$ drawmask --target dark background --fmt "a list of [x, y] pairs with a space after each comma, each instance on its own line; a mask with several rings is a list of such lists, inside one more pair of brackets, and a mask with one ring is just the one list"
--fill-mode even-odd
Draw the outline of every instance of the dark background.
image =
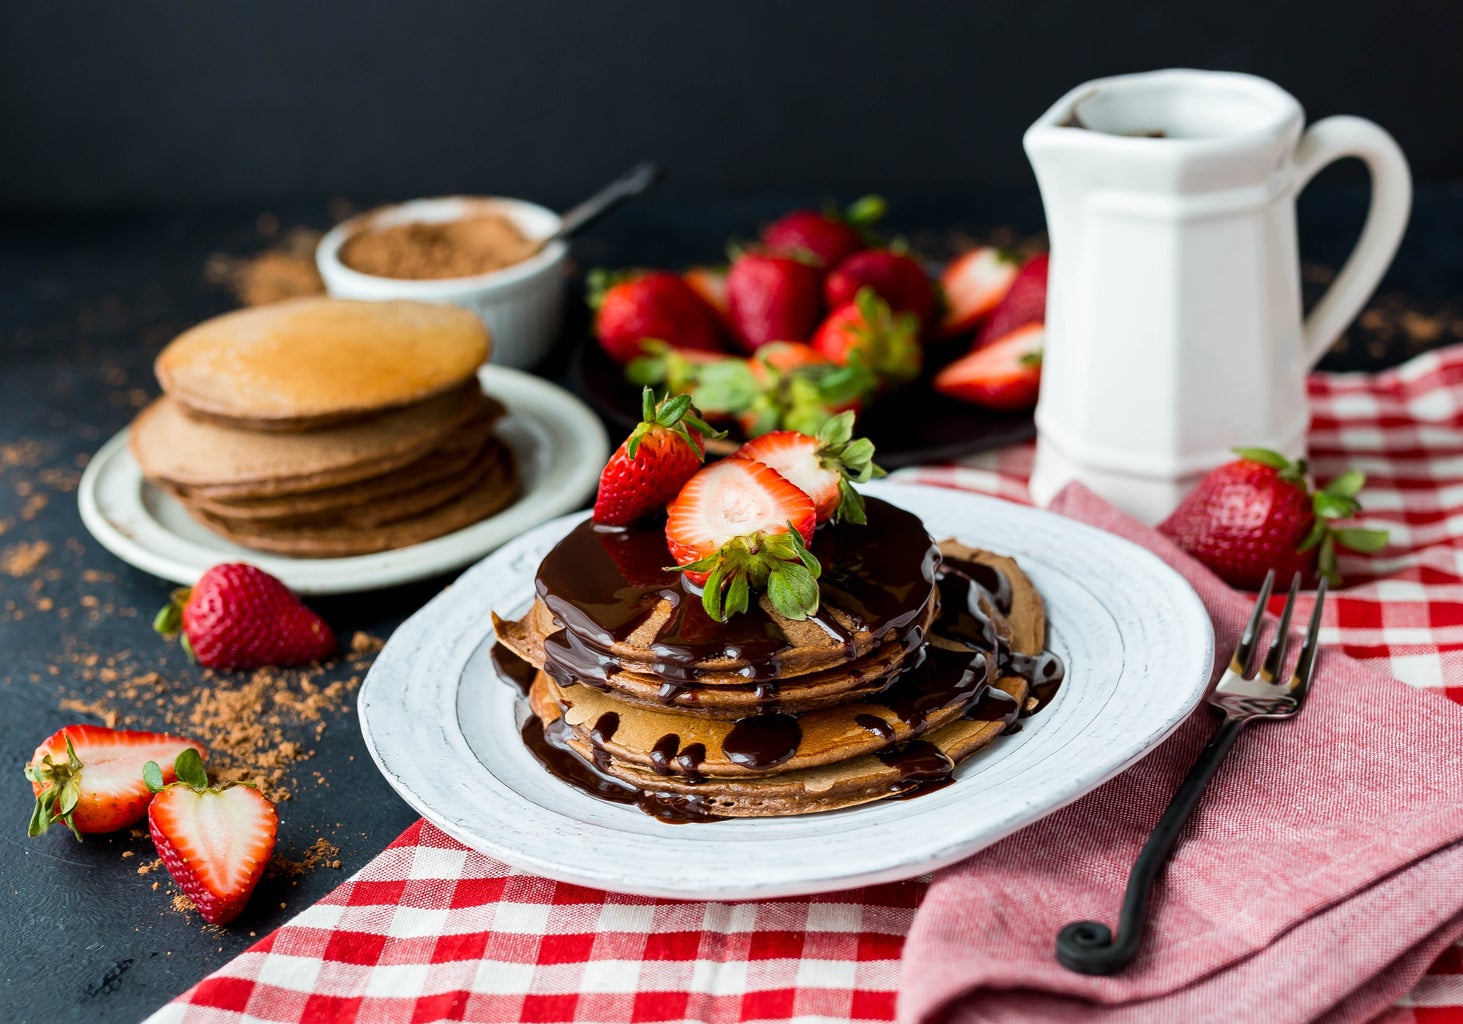
[[465, 191], [522, 195], [553, 204], [568, 202], [640, 157], [657, 156], [673, 166], [672, 197], [801, 188], [836, 194], [917, 189], [958, 194], [989, 185], [1028, 185], [1032, 179], [1018, 142], [1023, 128], [1068, 88], [1091, 77], [1174, 65], [1245, 71], [1272, 78], [1299, 98], [1311, 119], [1341, 112], [1373, 118], [1398, 136], [1420, 182], [1455, 181], [1462, 177], [1463, 3], [1356, 0], [1178, 3], [1167, 0], [1042, 0], [1019, 3], [566, 2], [343, 2], [129, 3], [5, 4], [0, 23], [0, 209], [37, 211], [84, 206], [168, 207], [274, 202], [286, 197], [404, 197]]
[[[1374, 118], [1399, 137], [1420, 185], [1411, 228], [1377, 300], [1381, 327], [1358, 326], [1326, 361], [1327, 369], [1372, 369], [1463, 336], [1463, 133], [1459, 133], [1463, 4], [1342, 1], [1210, 5], [1052, 0], [1014, 4], [652, 3], [109, 3], [0, 5], [0, 446], [24, 441], [34, 459], [0, 467], [0, 548], [44, 542], [52, 548], [37, 575], [0, 578], [0, 979], [8, 1020], [136, 1021], [330, 891], [416, 818], [373, 768], [350, 709], [332, 715], [281, 814], [281, 850], [294, 858], [318, 836], [340, 846], [341, 870], [317, 870], [293, 888], [267, 881], [235, 927], [215, 931], [172, 911], [132, 866], [151, 855], [148, 840], [125, 833], [78, 844], [62, 833], [26, 840], [29, 789], [20, 771], [38, 740], [79, 715], [58, 710], [60, 696], [101, 697], [107, 687], [77, 669], [77, 658], [117, 656], [128, 674], [156, 669], [184, 690], [204, 679], [145, 625], [172, 586], [122, 564], [93, 542], [79, 522], [73, 486], [79, 466], [156, 391], [150, 362], [171, 336], [235, 303], [203, 275], [211, 255], [246, 255], [279, 242], [264, 225], [326, 227], [343, 206], [457, 191], [515, 194], [563, 207], [644, 156], [667, 162], [672, 179], [574, 245], [579, 266], [683, 265], [716, 260], [726, 237], [745, 236], [791, 206], [879, 191], [891, 197], [891, 229], [938, 257], [956, 235], [1039, 234], [1042, 208], [1019, 142], [1024, 127], [1069, 87], [1093, 76], [1177, 65], [1250, 71], [1272, 78], [1299, 97], [1311, 118], [1344, 112]], [[1303, 257], [1333, 267], [1353, 244], [1367, 198], [1354, 167], [1326, 171], [1298, 207]], [[314, 602], [343, 637], [358, 629], [383, 637], [448, 582], [446, 577], [394, 590]], [[564, 354], [586, 334], [581, 304], [545, 373], [564, 381]], [[1426, 337], [1392, 327], [1415, 309], [1448, 328]], [[50, 499], [40, 515], [25, 516], [28, 494]], [[1312, 299], [1326, 278], [1305, 276]]]

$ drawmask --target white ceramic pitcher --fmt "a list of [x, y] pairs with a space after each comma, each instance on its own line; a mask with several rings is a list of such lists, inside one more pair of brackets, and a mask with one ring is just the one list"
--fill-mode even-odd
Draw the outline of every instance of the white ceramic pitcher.
[[[1095, 80], [1070, 91], [1029, 129], [1023, 142], [1041, 188], [1051, 244], [1046, 340], [1032, 494], [1043, 505], [1074, 478], [1150, 524], [1163, 518], [1205, 472], [1228, 460], [1235, 445], [1269, 446], [1292, 456], [1303, 455], [1308, 421], [1305, 375], [1360, 310], [1391, 260], [1407, 222], [1412, 191], [1406, 159], [1393, 139], [1376, 124], [1354, 117], [1329, 117], [1303, 131], [1303, 112], [1295, 98], [1268, 81], [1243, 74], [1171, 70]], [[1360, 242], [1311, 316], [1302, 320], [1294, 204], [1298, 192], [1322, 167], [1347, 155], [1362, 158], [1372, 175], [1373, 197]]]

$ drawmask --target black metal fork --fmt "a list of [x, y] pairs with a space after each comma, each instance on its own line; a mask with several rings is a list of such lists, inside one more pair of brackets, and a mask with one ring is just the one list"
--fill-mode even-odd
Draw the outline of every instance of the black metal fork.
[[1269, 572], [1228, 667], [1208, 699], [1225, 717], [1194, 763], [1133, 865], [1125, 892], [1116, 935], [1104, 924], [1093, 921], [1073, 922], [1062, 929], [1056, 940], [1056, 958], [1070, 970], [1089, 975], [1110, 975], [1122, 971], [1135, 959], [1142, 941], [1152, 885], [1173, 852], [1181, 832], [1220, 765], [1247, 722], [1260, 718], [1283, 719], [1295, 716], [1304, 704], [1314, 673], [1317, 639], [1326, 590], [1324, 579], [1318, 589], [1312, 617], [1294, 670], [1287, 682], [1278, 682], [1289, 643], [1289, 629], [1300, 580], [1298, 573], [1292, 581], [1274, 641], [1256, 677], [1249, 674], [1264, 613], [1274, 582], [1274, 571]]

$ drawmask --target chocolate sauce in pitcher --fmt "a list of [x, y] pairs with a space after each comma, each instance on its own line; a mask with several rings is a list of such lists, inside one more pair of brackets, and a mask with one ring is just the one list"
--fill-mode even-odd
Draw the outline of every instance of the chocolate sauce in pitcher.
[[[820, 609], [812, 621], [852, 656], [857, 631], [894, 639], [912, 651], [884, 691], [863, 701], [884, 708], [901, 721], [912, 738], [875, 755], [899, 774], [890, 791], [907, 797], [947, 785], [954, 769], [951, 759], [921, 737], [932, 714], [956, 708], [969, 720], [999, 723], [1012, 732], [1024, 708], [994, 683], [998, 677], [1019, 676], [1027, 680], [1038, 709], [1052, 700], [1066, 673], [1055, 654], [1027, 655], [1011, 651], [997, 630], [990, 610], [1008, 615], [1014, 599], [1010, 580], [992, 566], [956, 559], [941, 559], [918, 517], [872, 497], [867, 500], [867, 525], [835, 524], [819, 529], [810, 548], [822, 564]], [[768, 771], [796, 756], [802, 736], [797, 716], [780, 712], [775, 681], [792, 644], [775, 619], [758, 605], [722, 624], [711, 619], [675, 570], [660, 525], [607, 530], [587, 521], [577, 527], [542, 561], [535, 581], [537, 593], [562, 628], [544, 639], [545, 671], [562, 685], [581, 684], [602, 688], [621, 666], [613, 648], [631, 641], [652, 653], [654, 670], [663, 680], [659, 699], [668, 704], [698, 683], [708, 662], [727, 663], [757, 689], [758, 712], [736, 721], [722, 745], [726, 759], [754, 771]], [[665, 821], [717, 820], [704, 805], [681, 794], [642, 793], [603, 774], [609, 758], [602, 745], [613, 735], [619, 717], [607, 712], [592, 728], [593, 766], [569, 748], [564, 720], [553, 723], [535, 743], [528, 740], [537, 719], [524, 726], [525, 741], [548, 770], [568, 783], [602, 798], [633, 804]], [[650, 751], [653, 772], [694, 784], [706, 752], [699, 743], [682, 751], [678, 735], [666, 734]], [[888, 719], [860, 713], [854, 722], [886, 743], [896, 734]], [[937, 587], [941, 606], [930, 632], [943, 642], [926, 644], [919, 619]], [[850, 620], [852, 630], [828, 613], [835, 607]]]

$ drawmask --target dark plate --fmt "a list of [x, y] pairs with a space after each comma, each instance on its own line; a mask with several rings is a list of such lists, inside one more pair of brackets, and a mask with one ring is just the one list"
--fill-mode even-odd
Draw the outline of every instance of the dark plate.
[[[932, 389], [928, 381], [935, 367], [930, 367], [920, 379], [898, 392], [885, 396], [860, 416], [858, 432], [875, 442], [877, 463], [888, 469], [943, 461], [1031, 439], [1036, 434], [1032, 413], [1009, 414], [987, 410], [943, 396]], [[591, 338], [580, 345], [573, 355], [574, 370], [586, 395], [607, 419], [629, 432], [640, 420], [640, 390], [626, 381], [621, 370]], [[965, 343], [956, 343], [948, 354], [932, 350], [941, 363], [965, 352]]]

